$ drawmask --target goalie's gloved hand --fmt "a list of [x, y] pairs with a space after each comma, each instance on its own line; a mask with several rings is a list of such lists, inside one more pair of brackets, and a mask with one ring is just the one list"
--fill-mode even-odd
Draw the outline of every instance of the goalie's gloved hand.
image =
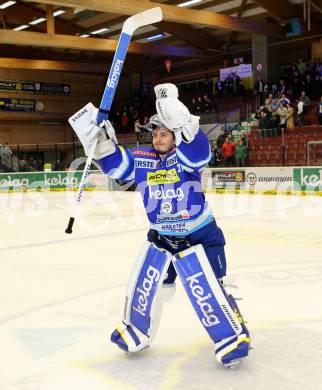
[[[199, 129], [199, 121], [200, 117], [191, 115], [187, 107], [182, 102], [177, 99], [176, 87], [172, 84], [161, 84], [155, 87], [155, 91], [157, 96], [156, 105], [156, 109], [161, 122], [169, 129], [175, 133], [177, 147], [182, 141], [188, 143], [192, 142]], [[175, 89], [169, 87], [169, 85], [175, 87]]]
[[104, 121], [98, 126], [96, 120], [97, 119], [98, 109], [91, 103], [89, 103], [72, 116], [68, 120], [78, 137], [84, 148], [86, 156], [88, 156], [92, 145], [96, 139], [97, 143], [93, 157], [93, 158], [97, 160], [107, 156], [115, 152], [117, 141], [114, 128], [108, 120]]
[[170, 83], [162, 83], [164, 84], [159, 84], [154, 87], [154, 89], [156, 96], [157, 99], [163, 99], [169, 97], [175, 98], [178, 99], [178, 90], [176, 86], [174, 84]]

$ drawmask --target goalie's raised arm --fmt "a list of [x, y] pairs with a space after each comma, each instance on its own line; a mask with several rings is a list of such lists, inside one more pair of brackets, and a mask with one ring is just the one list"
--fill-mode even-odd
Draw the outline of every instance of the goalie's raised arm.
[[194, 170], [201, 171], [208, 163], [211, 157], [209, 141], [203, 131], [199, 126], [199, 117], [190, 114], [188, 109], [178, 98], [178, 92], [176, 86], [172, 84], [160, 84], [155, 87], [155, 91], [157, 99], [156, 104], [158, 115], [162, 123], [174, 132], [176, 140], [177, 152], [177, 157], [183, 168], [189, 171]]
[[115, 179], [128, 180], [132, 173], [134, 165], [133, 162], [133, 157], [130, 152], [118, 145], [115, 131], [110, 121], [104, 119], [98, 127], [96, 121], [98, 110], [92, 103], [89, 103], [69, 118], [69, 122], [77, 135], [84, 148], [86, 156], [89, 154], [91, 147], [96, 140], [97, 142], [93, 158], [98, 161], [103, 171], [109, 176]]

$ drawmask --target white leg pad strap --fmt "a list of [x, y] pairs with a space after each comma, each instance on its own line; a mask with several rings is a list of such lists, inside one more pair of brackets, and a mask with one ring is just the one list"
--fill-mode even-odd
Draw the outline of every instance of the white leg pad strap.
[[182, 282], [190, 300], [199, 318], [212, 340], [216, 342], [229, 337], [235, 337], [242, 333], [242, 327], [236, 315], [232, 309], [210, 265], [202, 245], [197, 245], [181, 252], [173, 257], [173, 264]]

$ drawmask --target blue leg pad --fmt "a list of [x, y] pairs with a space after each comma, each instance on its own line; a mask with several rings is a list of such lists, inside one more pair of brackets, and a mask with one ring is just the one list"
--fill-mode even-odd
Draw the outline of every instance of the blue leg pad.
[[128, 347], [126, 343], [123, 339], [121, 335], [121, 334], [118, 329], [115, 329], [111, 335], [111, 339], [110, 337], [111, 342], [115, 343], [119, 348], [127, 352], [128, 352]]
[[232, 295], [226, 295], [228, 301], [230, 305], [237, 317], [241, 325], [242, 329], [242, 333], [237, 336], [229, 338], [224, 339], [217, 343], [215, 352], [217, 360], [223, 364], [227, 366], [231, 365], [243, 358], [247, 356], [250, 348], [250, 335], [248, 330], [242, 317], [239, 309], [235, 300]]

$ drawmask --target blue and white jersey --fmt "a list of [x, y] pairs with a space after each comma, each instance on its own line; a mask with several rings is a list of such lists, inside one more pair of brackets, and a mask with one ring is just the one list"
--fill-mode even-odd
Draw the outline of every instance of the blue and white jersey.
[[201, 183], [201, 173], [210, 160], [211, 155], [209, 142], [201, 128], [195, 138], [190, 144], [182, 142], [176, 147], [163, 159], [154, 148], [141, 148], [125, 149], [117, 144], [116, 150], [112, 155], [102, 158], [98, 162], [102, 169], [109, 177], [123, 181], [134, 181], [141, 194], [146, 212], [152, 228], [156, 230], [162, 235], [183, 236], [190, 234], [211, 222], [214, 218], [210, 207], [205, 199]]

